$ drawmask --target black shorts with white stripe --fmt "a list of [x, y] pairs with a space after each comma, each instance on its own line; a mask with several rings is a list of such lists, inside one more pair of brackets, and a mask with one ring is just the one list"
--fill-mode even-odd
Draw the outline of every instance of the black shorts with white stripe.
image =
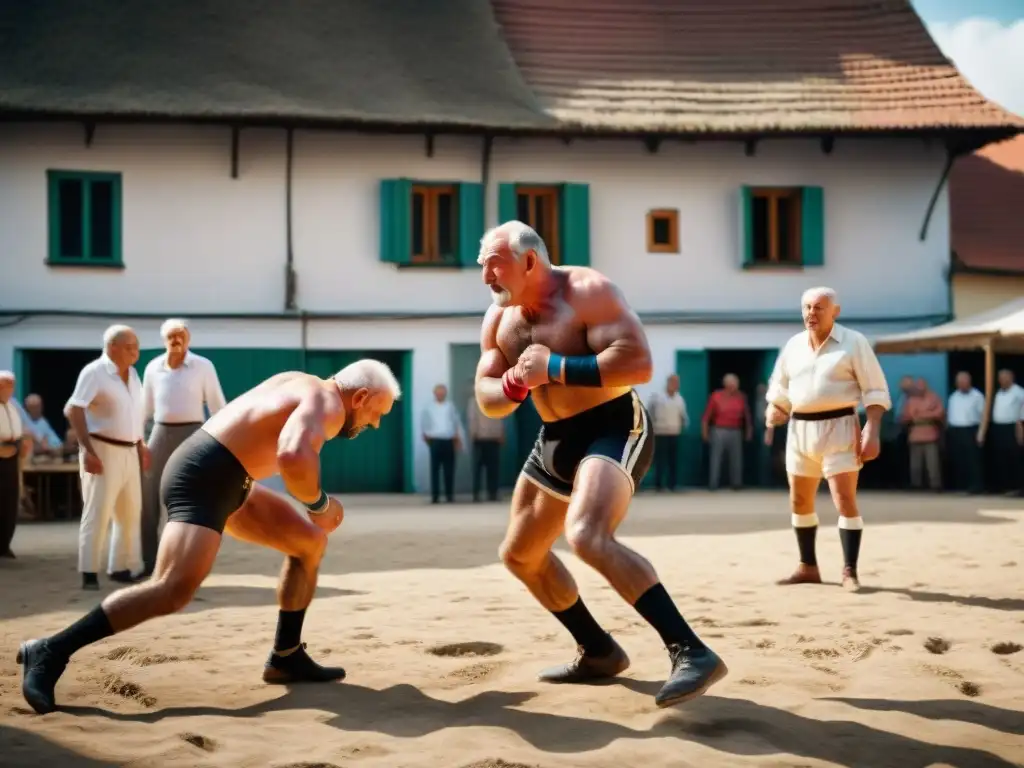
[[566, 419], [544, 423], [532, 450], [525, 463], [522, 472], [527, 478], [551, 496], [567, 501], [571, 496], [576, 473], [581, 463], [588, 458], [602, 459], [617, 466], [629, 480], [634, 492], [651, 466], [654, 449], [654, 440], [647, 411], [636, 392], [632, 390], [626, 394]]

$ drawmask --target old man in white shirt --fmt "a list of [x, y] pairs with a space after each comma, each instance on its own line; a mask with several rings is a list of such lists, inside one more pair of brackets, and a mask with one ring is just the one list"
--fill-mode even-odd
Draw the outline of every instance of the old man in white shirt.
[[11, 545], [16, 529], [21, 497], [21, 479], [19, 461], [31, 450], [31, 436], [27, 431], [13, 397], [16, 381], [13, 371], [0, 370], [0, 558], [15, 558]]
[[108, 574], [112, 581], [130, 583], [142, 569], [140, 537], [141, 493], [141, 471], [148, 468], [149, 454], [143, 440], [141, 381], [133, 366], [139, 359], [139, 341], [133, 329], [124, 325], [115, 325], [106, 330], [103, 337], [104, 353], [83, 368], [64, 411], [79, 440], [83, 507], [79, 536], [79, 566], [83, 589], [99, 589], [97, 576], [109, 525], [113, 521], [113, 538], [109, 553]]
[[[792, 522], [799, 545], [800, 563], [796, 571], [779, 584], [822, 583], [816, 557], [816, 535], [819, 521], [813, 506], [821, 477], [826, 478], [839, 513], [838, 525], [844, 556], [843, 587], [851, 592], [860, 589], [857, 568], [863, 523], [857, 503], [857, 480], [862, 464], [877, 457], [880, 450], [880, 424], [883, 414], [892, 407], [885, 375], [868, 341], [862, 334], [835, 323], [841, 308], [833, 290], [824, 287], [807, 290], [802, 297], [802, 314], [806, 330], [793, 337], [780, 352], [766, 395], [766, 426], [777, 426], [790, 421], [786, 452], [786, 464], [790, 487]], [[866, 423], [862, 431], [856, 409], [862, 403], [866, 412]]]
[[152, 360], [145, 369], [142, 381], [143, 403], [142, 424], [154, 423], [147, 445], [151, 455], [151, 464], [144, 481], [141, 526], [142, 555], [147, 575], [153, 573], [158, 547], [161, 521], [164, 517], [160, 500], [160, 482], [166, 462], [175, 449], [208, 419], [203, 407], [208, 408], [210, 416], [218, 412], [226, 403], [215, 367], [211, 361], [189, 350], [191, 336], [186, 320], [174, 318], [164, 322], [160, 331], [166, 351]]

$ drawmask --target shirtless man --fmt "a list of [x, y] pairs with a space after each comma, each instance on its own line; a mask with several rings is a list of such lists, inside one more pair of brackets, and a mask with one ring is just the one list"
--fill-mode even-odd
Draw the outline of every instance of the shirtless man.
[[[376, 428], [400, 395], [400, 388], [388, 366], [374, 360], [360, 360], [326, 380], [296, 371], [276, 374], [229, 403], [175, 450], [167, 462], [161, 485], [161, 499], [168, 511], [168, 520], [159, 548], [154, 572], [150, 581], [112, 593], [88, 614], [56, 635], [22, 643], [16, 658], [23, 666], [23, 697], [38, 714], [55, 710], [55, 687], [73, 653], [90, 644], [186, 606], [212, 568], [225, 530], [237, 539], [278, 550], [286, 556], [277, 592], [280, 610], [274, 647], [264, 668], [263, 680], [269, 683], [322, 682], [344, 679], [345, 670], [320, 666], [307, 655], [301, 639], [302, 622], [315, 590], [319, 565], [327, 547], [327, 536], [341, 524], [344, 510], [339, 502], [327, 496], [320, 486], [319, 452], [326, 441], [335, 437], [354, 438], [366, 427]], [[306, 507], [309, 516], [296, 510], [284, 496], [253, 483], [279, 473], [289, 493]]]
[[551, 267], [544, 242], [530, 226], [512, 220], [486, 233], [481, 243], [482, 278], [494, 297], [482, 325], [481, 354], [476, 376], [476, 395], [482, 411], [492, 418], [508, 417], [529, 394], [544, 423], [514, 490], [509, 528], [499, 554], [505, 565], [566, 628], [579, 646], [575, 661], [540, 672], [542, 682], [585, 683], [618, 675], [630, 665], [626, 653], [601, 627], [583, 603], [574, 580], [550, 548], [563, 532], [572, 551], [606, 578], [615, 590], [662, 636], [671, 660], [671, 675], [654, 699], [659, 707], [671, 706], [699, 695], [728, 673], [724, 662], [698, 638], [677, 609], [649, 562], [617, 541], [613, 535], [625, 516], [633, 493], [651, 464], [654, 443], [647, 413], [632, 386], [650, 381], [652, 364], [645, 330], [617, 287], [593, 268]]

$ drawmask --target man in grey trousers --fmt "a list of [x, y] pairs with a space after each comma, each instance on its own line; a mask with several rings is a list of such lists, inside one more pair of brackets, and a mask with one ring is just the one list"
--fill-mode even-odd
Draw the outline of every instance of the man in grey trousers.
[[730, 372], [723, 377], [723, 387], [711, 394], [702, 421], [702, 438], [710, 445], [709, 490], [718, 490], [723, 460], [728, 462], [730, 484], [733, 490], [739, 490], [743, 483], [743, 459], [744, 443], [753, 439], [753, 425], [748, 399], [739, 388], [739, 378]]
[[211, 416], [225, 406], [226, 402], [214, 364], [206, 358], [189, 351], [190, 333], [187, 321], [180, 319], [169, 319], [161, 326], [161, 335], [167, 352], [155, 358], [146, 367], [143, 378], [143, 425], [153, 419], [153, 427], [147, 444], [151, 455], [151, 465], [144, 479], [141, 540], [145, 568], [144, 575], [150, 575], [154, 568], [158, 548], [160, 525], [163, 514], [160, 501], [160, 483], [165, 464], [174, 450], [206, 421], [205, 405]]

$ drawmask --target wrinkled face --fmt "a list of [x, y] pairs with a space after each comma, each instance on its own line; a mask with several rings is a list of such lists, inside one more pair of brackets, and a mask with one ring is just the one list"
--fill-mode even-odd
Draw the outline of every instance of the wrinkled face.
[[15, 382], [11, 379], [6, 377], [0, 380], [0, 402], [6, 403], [13, 395], [14, 387]]
[[679, 379], [677, 375], [672, 375], [668, 377], [666, 385], [667, 391], [670, 394], [675, 394], [679, 389]]
[[970, 389], [971, 385], [971, 378], [969, 374], [965, 372], [959, 372], [956, 378], [956, 385], [959, 390], [966, 391]]
[[367, 388], [361, 388], [352, 394], [348, 404], [346, 420], [338, 434], [342, 439], [353, 439], [367, 428], [379, 429], [380, 419], [392, 411], [393, 399], [388, 392], [379, 392], [371, 393]]
[[828, 297], [811, 295], [805, 299], [802, 306], [802, 314], [805, 328], [810, 331], [830, 332], [835, 319], [835, 306]]
[[495, 305], [502, 307], [515, 305], [521, 302], [525, 289], [528, 284], [532, 270], [537, 262], [537, 256], [532, 252], [525, 254], [522, 259], [517, 259], [508, 247], [507, 242], [498, 236], [482, 247], [478, 262], [482, 268], [482, 280], [492, 292], [492, 300]]
[[43, 406], [41, 398], [37, 395], [29, 395], [24, 402], [24, 406], [27, 413], [34, 419], [40, 419], [43, 413]]
[[135, 364], [139, 358], [139, 343], [137, 337], [134, 333], [125, 332], [120, 335], [109, 347], [107, 351], [109, 357], [119, 368], [126, 368]]
[[187, 330], [178, 329], [168, 333], [165, 339], [165, 348], [168, 353], [177, 355], [179, 354], [183, 355], [187, 351], [190, 338], [189, 334]]

